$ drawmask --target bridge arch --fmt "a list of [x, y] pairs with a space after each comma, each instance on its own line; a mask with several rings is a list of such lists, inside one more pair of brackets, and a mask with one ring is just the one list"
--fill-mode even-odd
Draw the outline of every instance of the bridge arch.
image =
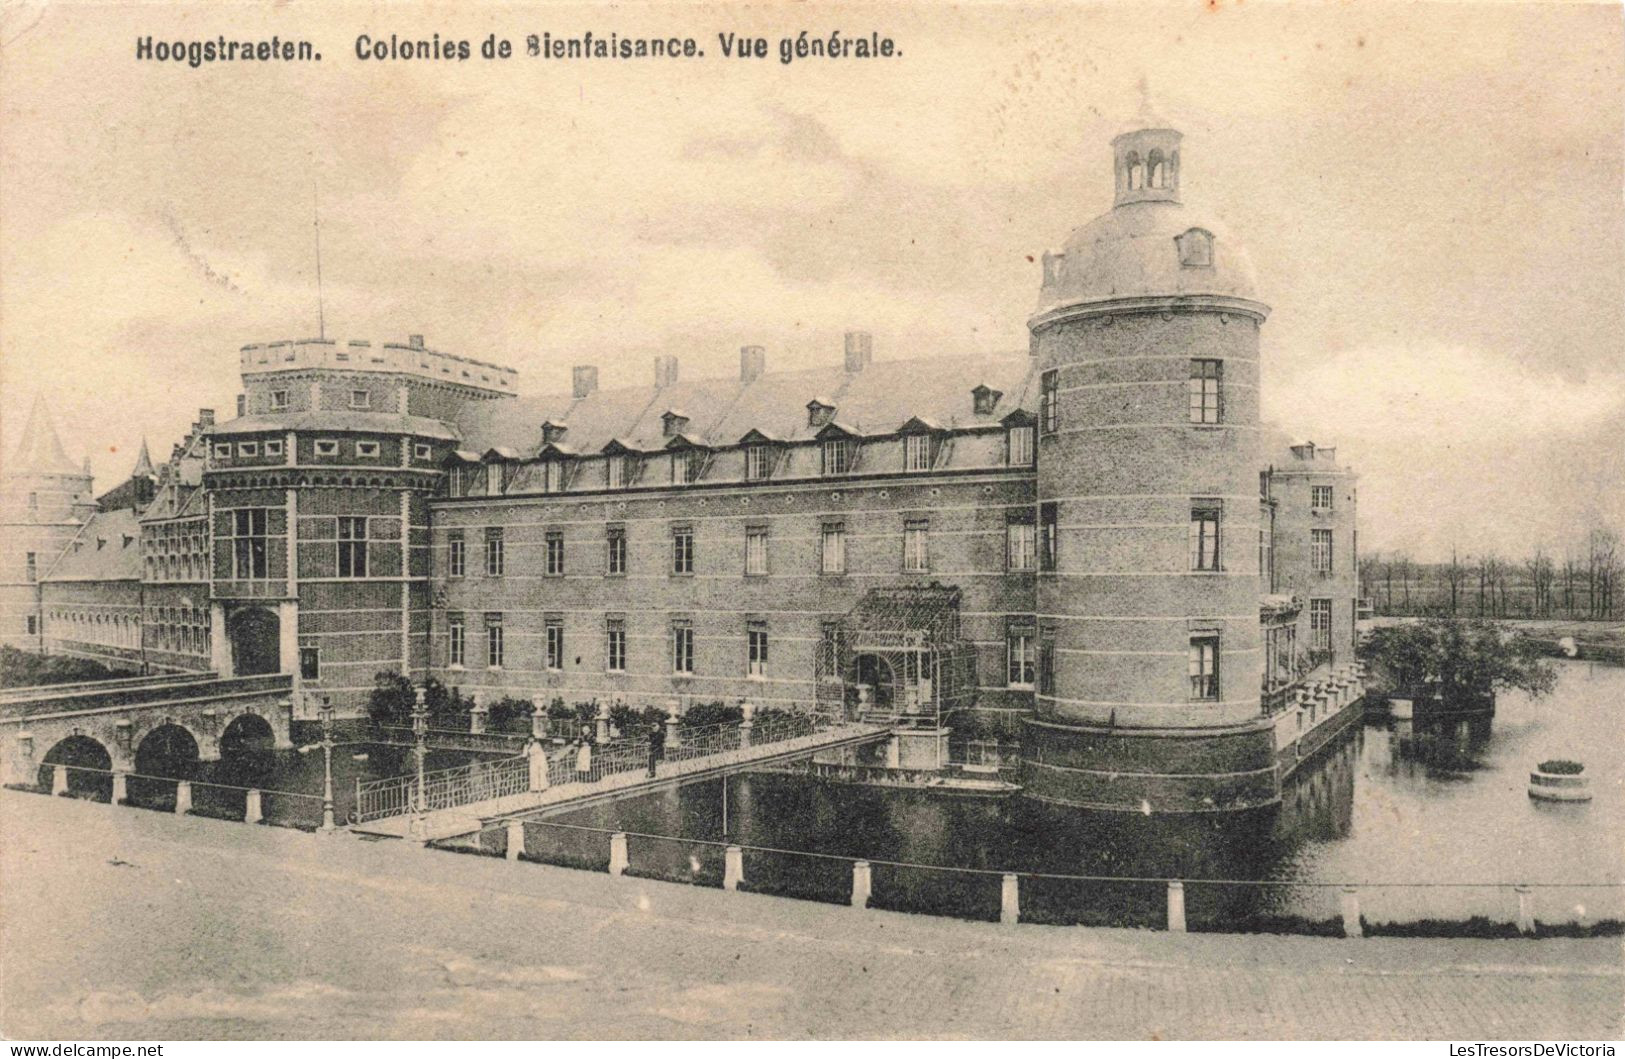
[[201, 757], [198, 739], [189, 729], [179, 724], [167, 721], [148, 730], [135, 747], [135, 771], [141, 775], [174, 778], [191, 778]]
[[112, 765], [112, 756], [108, 748], [96, 739], [83, 734], [75, 733], [60, 740], [44, 755], [35, 780], [45, 790], [51, 790], [55, 765], [71, 766], [66, 770], [67, 792], [70, 796], [85, 798], [110, 798], [112, 783], [110, 772]]

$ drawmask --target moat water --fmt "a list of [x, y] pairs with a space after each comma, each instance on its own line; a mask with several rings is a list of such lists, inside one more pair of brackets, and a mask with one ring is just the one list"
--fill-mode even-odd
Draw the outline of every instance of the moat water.
[[[1372, 922], [1513, 918], [1515, 898], [1506, 883], [1565, 884], [1536, 890], [1536, 917], [1547, 924], [1625, 918], [1622, 890], [1575, 886], [1621, 881], [1625, 831], [1625, 669], [1560, 661], [1558, 688], [1544, 699], [1504, 693], [1493, 719], [1424, 729], [1407, 720], [1371, 719], [1350, 728], [1323, 756], [1293, 776], [1280, 806], [1239, 814], [1152, 816], [1055, 808], [1017, 797], [993, 799], [840, 784], [797, 775], [757, 773], [694, 785], [527, 825], [527, 853], [552, 862], [604, 868], [608, 861], [607, 837], [592, 828], [630, 831], [630, 874], [720, 886], [724, 841], [788, 853], [747, 851], [744, 888], [842, 903], [850, 896], [852, 857], [873, 862], [872, 906], [997, 919], [1001, 871], [1137, 879], [1183, 878], [1192, 929], [1265, 926], [1282, 917], [1332, 924], [1338, 914], [1338, 883], [1358, 884], [1363, 913]], [[220, 762], [198, 763], [154, 745], [136, 771], [194, 778], [194, 812], [241, 818], [245, 787], [320, 793], [323, 755], [232, 746]], [[1020, 883], [1023, 919], [1064, 923], [1161, 924], [1165, 911], [1164, 884], [1027, 877]], [[335, 796], [340, 821], [349, 815], [356, 779], [404, 774], [413, 768], [407, 748], [357, 744], [334, 751]], [[1595, 798], [1585, 805], [1534, 802], [1526, 794], [1530, 767], [1552, 756], [1584, 761]], [[320, 801], [266, 797], [265, 814], [276, 822], [313, 826], [319, 819]], [[130, 802], [153, 810], [173, 807], [174, 783], [130, 779]], [[73, 781], [77, 792], [105, 798], [104, 782], [84, 774]], [[428, 769], [469, 761], [467, 753], [433, 752]]]

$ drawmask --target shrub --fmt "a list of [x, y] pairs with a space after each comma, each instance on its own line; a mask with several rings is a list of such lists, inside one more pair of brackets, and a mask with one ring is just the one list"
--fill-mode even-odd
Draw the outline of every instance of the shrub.
[[116, 671], [94, 660], [60, 656], [39, 655], [10, 646], [0, 647], [0, 687], [26, 687], [116, 679], [130, 677], [130, 673]]
[[1384, 685], [1388, 690], [1437, 695], [1447, 708], [1471, 706], [1493, 697], [1497, 691], [1516, 688], [1538, 697], [1552, 690], [1556, 680], [1555, 669], [1540, 657], [1539, 649], [1525, 637], [1505, 638], [1494, 622], [1431, 619], [1374, 629], [1359, 653], [1376, 667]]
[[723, 724], [735, 724], [743, 720], [743, 710], [737, 706], [730, 706], [719, 701], [707, 703], [695, 703], [682, 713], [680, 724], [686, 728], [700, 728]]
[[522, 724], [528, 721], [535, 709], [534, 705], [531, 701], [510, 696], [501, 698], [490, 705], [488, 711], [488, 723], [493, 727], [503, 728], [516, 724]]
[[1566, 759], [1550, 759], [1539, 764], [1538, 771], [1553, 775], [1579, 775], [1584, 771], [1584, 765], [1578, 762]]

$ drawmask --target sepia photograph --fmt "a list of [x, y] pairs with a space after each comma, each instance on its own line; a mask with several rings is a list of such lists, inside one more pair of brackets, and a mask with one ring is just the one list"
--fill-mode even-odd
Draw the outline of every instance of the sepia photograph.
[[1079, 3], [388, 3], [0, 0], [0, 1032], [12, 1056], [202, 1056], [267, 1041], [425, 1042], [612, 1041], [1114, 1041], [1195, 1055], [1194, 1041], [1399, 1041], [1419, 1055], [1612, 1055], [1625, 1032], [1625, 18], [1618, 3], [1168, 0]]

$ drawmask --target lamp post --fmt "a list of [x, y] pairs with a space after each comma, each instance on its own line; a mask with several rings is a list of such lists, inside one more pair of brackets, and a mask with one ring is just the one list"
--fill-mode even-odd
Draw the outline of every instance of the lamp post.
[[321, 730], [321, 738], [317, 743], [298, 748], [301, 754], [320, 748], [323, 754], [324, 776], [322, 822], [318, 830], [319, 834], [334, 834], [336, 829], [332, 766], [332, 751], [336, 744], [333, 739], [333, 727], [335, 711], [327, 696], [322, 696], [322, 705], [317, 709]]
[[415, 700], [411, 716], [413, 733], [415, 738], [414, 754], [416, 762], [416, 784], [414, 798], [414, 811], [421, 815], [427, 812], [427, 805], [425, 787], [425, 764], [427, 753], [428, 710], [426, 704], [425, 688], [420, 687], [415, 690]]

